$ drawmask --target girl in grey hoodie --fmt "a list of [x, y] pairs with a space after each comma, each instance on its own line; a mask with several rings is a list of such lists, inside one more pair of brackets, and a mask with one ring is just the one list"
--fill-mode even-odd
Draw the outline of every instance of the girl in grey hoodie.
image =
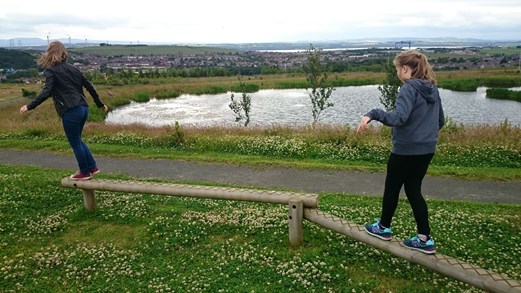
[[391, 226], [391, 221], [398, 204], [400, 189], [404, 186], [405, 193], [412, 208], [417, 226], [417, 235], [403, 241], [404, 246], [429, 254], [435, 253], [435, 243], [430, 234], [427, 204], [421, 193], [422, 182], [435, 152], [438, 139], [438, 133], [444, 124], [444, 115], [434, 73], [425, 55], [415, 50], [409, 50], [397, 55], [393, 61], [398, 77], [403, 83], [397, 97], [394, 110], [389, 112], [379, 109], [373, 109], [362, 117], [356, 132], [364, 131], [370, 121], [375, 120], [387, 126], [392, 127], [392, 150], [387, 163], [387, 172], [382, 205], [381, 218], [374, 223], [365, 224], [366, 233], [384, 240], [390, 240], [392, 235]]

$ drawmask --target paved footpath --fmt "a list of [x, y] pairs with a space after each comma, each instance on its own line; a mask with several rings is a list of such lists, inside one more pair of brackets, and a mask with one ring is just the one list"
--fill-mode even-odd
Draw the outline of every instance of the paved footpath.
[[[322, 170], [299, 169], [271, 166], [258, 166], [236, 165], [221, 163], [208, 163], [179, 160], [118, 158], [95, 156], [99, 168], [105, 173], [114, 173], [127, 175], [138, 178], [162, 178], [174, 180], [178, 182], [193, 182], [224, 183], [238, 185], [245, 187], [260, 187], [303, 192], [340, 192], [352, 194], [382, 196], [385, 173], [358, 172], [354, 171]], [[506, 182], [490, 181], [474, 181], [426, 176], [423, 185], [423, 194], [428, 198], [496, 203], [521, 204], [521, 181]], [[23, 151], [6, 149], [0, 149], [0, 164], [27, 166], [36, 166], [71, 170], [73, 173], [77, 168], [73, 155], [59, 155], [46, 152]]]

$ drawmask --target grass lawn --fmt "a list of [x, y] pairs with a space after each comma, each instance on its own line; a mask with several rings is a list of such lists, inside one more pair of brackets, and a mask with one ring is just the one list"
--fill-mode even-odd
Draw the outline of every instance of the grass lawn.
[[[97, 192], [98, 208], [95, 212], [84, 212], [81, 191], [61, 187], [59, 181], [73, 171], [0, 165], [0, 292], [126, 291], [131, 292], [376, 292], [481, 292], [474, 288], [388, 254], [309, 222], [304, 223], [304, 246], [292, 249], [288, 244], [287, 207], [277, 205], [107, 192]], [[266, 164], [308, 168], [338, 168], [382, 171], [390, 148], [390, 131], [377, 129], [357, 136], [347, 127], [303, 128], [299, 129], [275, 127], [263, 129], [247, 128], [153, 128], [138, 126], [112, 126], [103, 124], [104, 113], [92, 108], [93, 121], [88, 122], [84, 137], [94, 153], [126, 157], [159, 158], [176, 158], [246, 164]], [[427, 199], [432, 227], [438, 252], [521, 281], [521, 205], [501, 205]], [[478, 179], [517, 180], [521, 178], [520, 157], [521, 129], [506, 122], [496, 126], [470, 127], [448, 125], [440, 133], [439, 148], [429, 172], [435, 175]], [[38, 91], [41, 85], [22, 85], [0, 84], [0, 147], [70, 152], [59, 121], [50, 102], [41, 105], [38, 111], [22, 116], [18, 113], [22, 89]], [[207, 88], [233, 86], [237, 77], [211, 79], [179, 79], [145, 85], [99, 86], [99, 91], [109, 104], [133, 98], [161, 93], [193, 92]], [[349, 194], [320, 194], [320, 210], [359, 224], [371, 221], [379, 215], [380, 198]], [[402, 239], [415, 233], [415, 225], [409, 204], [402, 200], [393, 221], [393, 234]], [[302, 76], [263, 76], [247, 81], [263, 88], [299, 83]], [[461, 79], [473, 74], [490, 79], [505, 72], [440, 72], [440, 79]], [[100, 174], [100, 178], [129, 179], [111, 174]], [[382, 74], [363, 73], [365, 78], [380, 79]]]
[[[292, 249], [288, 244], [287, 207], [267, 204], [105, 192], [98, 192], [98, 209], [94, 212], [84, 212], [81, 191], [61, 187], [59, 181], [71, 171], [0, 165], [0, 287], [7, 292], [75, 291], [186, 292], [365, 292], [481, 292], [474, 288], [428, 270], [306, 221], [304, 225], [304, 246]], [[438, 252], [521, 280], [521, 206], [433, 200], [428, 198], [431, 222]], [[359, 224], [371, 221], [379, 212], [380, 198], [348, 194], [321, 194], [319, 209]], [[408, 203], [401, 200], [393, 224], [394, 235], [402, 239], [415, 233], [414, 221]], [[129, 179], [109, 174], [100, 174], [100, 178]]]

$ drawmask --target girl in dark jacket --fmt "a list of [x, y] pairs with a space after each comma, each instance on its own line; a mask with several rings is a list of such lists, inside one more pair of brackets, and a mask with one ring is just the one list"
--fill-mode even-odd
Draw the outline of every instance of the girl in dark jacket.
[[83, 142], [81, 137], [84, 126], [87, 119], [89, 110], [83, 88], [85, 87], [92, 97], [97, 107], [101, 108], [107, 113], [108, 107], [102, 103], [94, 87], [77, 68], [72, 65], [67, 63], [68, 54], [63, 44], [58, 41], [53, 41], [49, 45], [47, 50], [38, 61], [38, 64], [44, 67], [45, 85], [43, 89], [33, 102], [20, 108], [20, 114], [34, 109], [52, 95], [55, 108], [62, 120], [63, 128], [77, 161], [80, 170], [75, 174], [69, 177], [74, 180], [87, 180], [93, 177], [92, 175], [99, 172], [96, 163], [90, 150], [87, 145]]
[[389, 112], [379, 109], [374, 109], [365, 114], [358, 127], [357, 131], [365, 130], [370, 121], [375, 120], [392, 127], [392, 150], [388, 160], [381, 214], [381, 218], [374, 223], [365, 224], [366, 233], [384, 240], [390, 240], [392, 235], [391, 228], [391, 222], [398, 203], [400, 190], [403, 186], [414, 215], [417, 226], [417, 235], [403, 241], [404, 246], [429, 254], [435, 253], [435, 243], [430, 234], [427, 205], [421, 193], [422, 182], [435, 151], [438, 138], [438, 133], [444, 124], [444, 114], [434, 74], [426, 56], [414, 50], [410, 50], [397, 55], [393, 62], [396, 68], [397, 76], [403, 83], [397, 97], [394, 110]]

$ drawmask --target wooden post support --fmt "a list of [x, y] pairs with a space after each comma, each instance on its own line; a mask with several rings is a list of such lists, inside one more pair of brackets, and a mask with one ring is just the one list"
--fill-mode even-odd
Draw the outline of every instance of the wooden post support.
[[96, 208], [96, 202], [95, 191], [90, 189], [82, 189], [84, 202], [84, 206], [86, 210], [91, 211], [95, 210]]
[[301, 198], [292, 198], [289, 202], [289, 240], [290, 246], [300, 246], [303, 242], [303, 202]]

